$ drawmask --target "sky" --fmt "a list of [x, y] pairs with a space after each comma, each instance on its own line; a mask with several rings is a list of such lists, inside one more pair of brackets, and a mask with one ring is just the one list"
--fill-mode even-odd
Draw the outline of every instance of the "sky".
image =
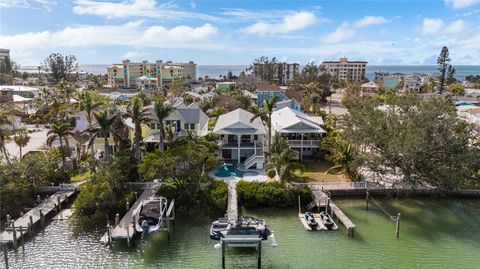
[[386, 0], [366, 1], [326, 0], [322, 1], [284, 0], [271, 1], [253, 0], [194, 0], [182, 1], [134, 0], [0, 0], [0, 47], [11, 49], [11, 59], [22, 65], [37, 65], [51, 53], [74, 54], [80, 64], [104, 64], [119, 63], [122, 59], [154, 61], [158, 59], [180, 62], [193, 61], [202, 65], [247, 65], [260, 56], [276, 57], [280, 60], [304, 64], [311, 61], [318, 62], [346, 57], [352, 60], [365, 60], [374, 65], [430, 65], [435, 63], [442, 46], [448, 46], [453, 65], [480, 65], [480, 0]]

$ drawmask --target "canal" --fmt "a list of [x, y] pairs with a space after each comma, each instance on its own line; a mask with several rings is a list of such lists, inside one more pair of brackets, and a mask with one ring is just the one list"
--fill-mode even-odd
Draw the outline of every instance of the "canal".
[[[262, 263], [264, 268], [460, 268], [480, 268], [480, 199], [376, 199], [391, 214], [402, 213], [400, 239], [395, 238], [395, 223], [371, 203], [369, 211], [365, 211], [365, 201], [361, 199], [335, 199], [335, 203], [342, 208], [357, 226], [355, 237], [348, 237], [344, 228], [333, 232], [310, 232], [305, 230], [298, 219], [296, 209], [266, 209], [243, 210], [243, 214], [264, 218], [275, 233], [278, 248], [264, 248], [262, 252]], [[214, 248], [215, 242], [209, 239], [208, 233], [211, 220], [206, 218], [178, 218], [169, 244], [165, 235], [159, 234], [145, 239], [137, 240], [133, 247], [128, 248], [125, 244], [116, 244], [112, 250], [99, 245], [100, 234], [93, 232], [74, 237], [66, 221], [54, 221], [34, 238], [25, 244], [25, 257], [20, 247], [15, 253], [12, 249], [8, 254], [11, 268], [219, 268], [221, 264], [221, 251]], [[227, 252], [226, 260], [227, 268], [256, 268], [256, 256], [252, 250], [235, 250]], [[0, 255], [0, 268], [4, 266], [3, 255]]]

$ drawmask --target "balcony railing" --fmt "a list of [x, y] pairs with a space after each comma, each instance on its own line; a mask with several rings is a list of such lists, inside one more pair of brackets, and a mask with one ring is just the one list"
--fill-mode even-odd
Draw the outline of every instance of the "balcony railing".
[[[255, 147], [259, 148], [263, 147], [262, 143], [260, 142], [241, 142], [240, 145], [240, 147], [250, 148], [254, 148]], [[236, 141], [221, 141], [219, 142], [221, 147], [238, 147], [238, 142]]]
[[307, 146], [312, 147], [319, 147], [320, 145], [320, 140], [288, 140], [288, 144], [293, 147]]

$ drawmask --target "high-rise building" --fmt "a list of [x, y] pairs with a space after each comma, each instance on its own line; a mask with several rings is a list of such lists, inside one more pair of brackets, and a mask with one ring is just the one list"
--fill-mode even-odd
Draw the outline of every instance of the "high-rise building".
[[[272, 66], [273, 68], [272, 73], [273, 71], [273, 78], [272, 80], [276, 82], [280, 85], [287, 85], [288, 82], [292, 80], [295, 76], [299, 74], [300, 70], [300, 65], [297, 63], [292, 63], [280, 62], [282, 63], [277, 63]], [[265, 65], [266, 64], [260, 63], [255, 63], [254, 66], [254, 74], [259, 77], [259, 73], [262, 72], [261, 69], [264, 69]]]
[[365, 79], [365, 71], [367, 63], [366, 61], [348, 61], [348, 59], [344, 57], [337, 61], [326, 61], [322, 62], [321, 66], [326, 70], [324, 71], [335, 77], [344, 81], [360, 83]]
[[108, 80], [109, 85], [122, 87], [125, 88], [135, 88], [140, 82], [149, 81], [152, 86], [161, 87], [170, 83], [175, 80], [182, 79], [188, 82], [196, 82], [196, 65], [192, 60], [188, 63], [174, 63], [170, 61], [164, 62], [162, 60], [158, 60], [154, 63], [149, 63], [148, 61], [136, 62], [132, 62], [128, 60], [123, 60], [122, 64], [114, 64], [107, 68]]
[[4, 49], [0, 48], [0, 73], [5, 73], [9, 71], [10, 67], [9, 65], [8, 67], [10, 60], [10, 53], [9, 55], [10, 50], [8, 49]]

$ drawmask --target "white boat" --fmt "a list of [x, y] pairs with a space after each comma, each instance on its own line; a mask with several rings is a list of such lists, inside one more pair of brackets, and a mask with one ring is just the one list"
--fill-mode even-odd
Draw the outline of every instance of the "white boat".
[[160, 197], [155, 196], [144, 199], [133, 211], [133, 215], [136, 221], [135, 226], [135, 230], [140, 233], [144, 235], [160, 230], [162, 227], [163, 220], [166, 216], [167, 204], [167, 199], [164, 197]]

